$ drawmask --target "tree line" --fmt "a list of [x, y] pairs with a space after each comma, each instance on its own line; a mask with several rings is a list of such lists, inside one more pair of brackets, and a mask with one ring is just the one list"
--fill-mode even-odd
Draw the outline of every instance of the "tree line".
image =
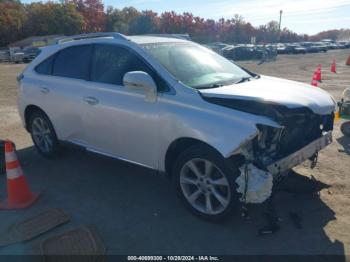
[[129, 35], [138, 34], [177, 33], [190, 35], [193, 40], [204, 43], [212, 42], [241, 43], [250, 43], [252, 37], [256, 38], [256, 43], [287, 42], [317, 40], [324, 38], [336, 39], [338, 35], [349, 30], [330, 30], [313, 36], [296, 34], [287, 28], [283, 28], [280, 33], [278, 22], [273, 21], [255, 28], [240, 15], [235, 15], [229, 19], [205, 19], [187, 12], [180, 14], [173, 11], [158, 14], [150, 10], [140, 11], [133, 7], [126, 7], [122, 9], [110, 7], [105, 8], [101, 0], [62, 0], [58, 2], [36, 2], [28, 4], [22, 3], [18, 0], [0, 0], [0, 47], [30, 36], [35, 36], [59, 34], [70, 35], [84, 33], [106, 31], [114, 31]]

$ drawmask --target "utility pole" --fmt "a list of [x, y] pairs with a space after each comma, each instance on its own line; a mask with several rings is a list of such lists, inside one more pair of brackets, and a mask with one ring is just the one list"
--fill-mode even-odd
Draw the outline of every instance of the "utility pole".
[[279, 35], [278, 40], [280, 43], [281, 35], [281, 23], [283, 10], [280, 10], [279, 25]]

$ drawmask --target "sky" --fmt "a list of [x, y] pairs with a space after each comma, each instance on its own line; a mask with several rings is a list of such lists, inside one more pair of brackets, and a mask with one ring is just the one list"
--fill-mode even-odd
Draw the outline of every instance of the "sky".
[[286, 27], [298, 33], [314, 34], [324, 30], [346, 28], [350, 28], [350, 0], [103, 0], [105, 6], [111, 5], [115, 7], [122, 8], [126, 6], [133, 6], [140, 10], [150, 9], [159, 13], [172, 10], [179, 12], [183, 12], [188, 11], [196, 15], [206, 18], [218, 19], [222, 17], [227, 18], [233, 17], [234, 14], [239, 14], [243, 16], [246, 21], [250, 22], [255, 26], [265, 24], [270, 21], [279, 19], [279, 11], [283, 9], [282, 22], [282, 28]]
[[[225, 18], [230, 18], [237, 14], [242, 15], [246, 21], [250, 22], [255, 26], [261, 25], [273, 20], [278, 20], [280, 10], [283, 10], [282, 21], [282, 28], [286, 27], [297, 33], [301, 33], [314, 34], [324, 30], [346, 28], [350, 28], [350, 0], [102, 0], [105, 6], [111, 6], [121, 8], [128, 6], [132, 6], [140, 10], [152, 10], [159, 13], [172, 10], [180, 13], [185, 12], [190, 12], [197, 16], [214, 19]], [[37, 0], [22, 0], [27, 3]]]

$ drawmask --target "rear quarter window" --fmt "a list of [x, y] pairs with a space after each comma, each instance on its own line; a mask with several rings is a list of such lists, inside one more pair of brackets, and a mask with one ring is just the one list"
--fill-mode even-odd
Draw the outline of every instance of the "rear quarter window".
[[88, 80], [90, 72], [90, 62], [92, 47], [91, 45], [83, 45], [77, 46], [69, 47], [60, 51], [57, 55], [54, 61], [53, 70], [53, 75], [58, 76], [71, 78]]
[[40, 74], [47, 75], [51, 75], [52, 73], [53, 63], [55, 56], [56, 55], [52, 55], [52, 56], [46, 59], [38, 65], [35, 67], [35, 71]]

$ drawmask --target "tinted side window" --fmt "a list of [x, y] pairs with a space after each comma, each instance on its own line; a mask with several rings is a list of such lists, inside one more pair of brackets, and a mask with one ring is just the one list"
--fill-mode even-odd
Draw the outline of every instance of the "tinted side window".
[[55, 59], [53, 70], [53, 75], [72, 78], [89, 80], [89, 73], [90, 61], [92, 46], [90, 45], [82, 45], [80, 46], [75, 46], [64, 49], [59, 52]]
[[92, 64], [91, 81], [113, 84], [118, 85], [123, 85], [122, 82], [123, 77], [127, 72], [132, 71], [142, 71], [146, 72], [152, 76], [154, 75], [151, 69], [141, 60], [134, 54], [128, 50], [124, 48], [112, 45], [96, 45]]
[[40, 74], [49, 75], [53, 74], [52, 73], [53, 63], [55, 56], [56, 55], [52, 55], [52, 56], [48, 58], [42, 62], [37, 66], [36, 65], [35, 71]]

